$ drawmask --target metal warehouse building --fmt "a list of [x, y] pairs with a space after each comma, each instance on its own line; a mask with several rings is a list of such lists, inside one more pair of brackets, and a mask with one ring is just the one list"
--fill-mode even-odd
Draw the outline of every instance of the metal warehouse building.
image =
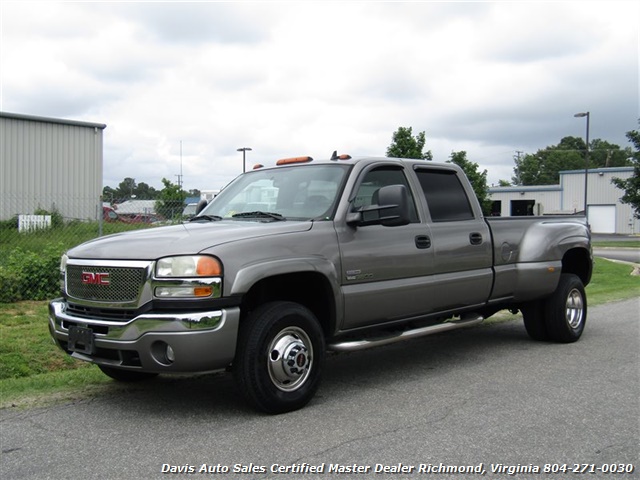
[[[492, 214], [502, 216], [572, 214], [584, 212], [585, 196], [585, 170], [580, 170], [560, 171], [560, 185], [492, 187], [489, 191], [493, 203]], [[640, 234], [640, 219], [634, 218], [632, 206], [623, 204], [619, 201], [624, 192], [613, 185], [611, 179], [616, 178], [628, 179], [633, 175], [633, 167], [614, 167], [588, 170], [587, 181], [587, 217], [593, 233]]]
[[103, 155], [103, 131], [107, 125], [0, 112], [0, 220], [6, 220], [20, 214], [32, 214], [37, 210], [57, 211], [67, 220], [77, 220], [97, 219], [101, 211]]

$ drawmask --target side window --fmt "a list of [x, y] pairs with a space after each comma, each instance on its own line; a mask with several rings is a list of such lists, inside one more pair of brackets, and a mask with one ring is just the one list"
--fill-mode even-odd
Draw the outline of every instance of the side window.
[[366, 173], [359, 187], [354, 201], [352, 206], [352, 210], [356, 210], [361, 207], [377, 204], [377, 192], [381, 187], [391, 185], [404, 185], [407, 189], [410, 200], [410, 214], [411, 222], [413, 223], [418, 221], [417, 211], [415, 205], [416, 204], [404, 173], [401, 168], [393, 167], [379, 167]]
[[416, 172], [426, 199], [431, 216], [433, 222], [458, 221], [469, 220], [474, 219], [473, 211], [465, 190], [455, 172], [444, 170], [418, 169]]

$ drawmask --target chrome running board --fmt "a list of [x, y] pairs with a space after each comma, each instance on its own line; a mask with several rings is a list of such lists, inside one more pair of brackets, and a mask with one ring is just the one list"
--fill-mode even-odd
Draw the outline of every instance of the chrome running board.
[[472, 316], [465, 316], [458, 320], [445, 322], [440, 324], [417, 328], [400, 332], [393, 334], [359, 340], [355, 340], [331, 343], [326, 346], [328, 350], [340, 352], [349, 352], [361, 350], [389, 344], [420, 337], [471, 326], [481, 323], [485, 318], [475, 314]]

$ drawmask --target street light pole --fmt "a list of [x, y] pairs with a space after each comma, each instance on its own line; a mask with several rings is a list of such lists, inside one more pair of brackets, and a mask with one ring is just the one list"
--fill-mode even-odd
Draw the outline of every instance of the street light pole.
[[588, 219], [587, 213], [588, 199], [587, 195], [588, 179], [589, 157], [589, 140], [590, 118], [590, 112], [583, 112], [579, 113], [575, 113], [574, 117], [579, 118], [586, 117], [586, 140], [585, 163], [585, 167], [584, 190], [584, 209], [585, 215]]
[[249, 147], [241, 147], [243, 148], [238, 148], [237, 151], [242, 151], [243, 155], [243, 174], [246, 170], [246, 151], [250, 151], [253, 149]]

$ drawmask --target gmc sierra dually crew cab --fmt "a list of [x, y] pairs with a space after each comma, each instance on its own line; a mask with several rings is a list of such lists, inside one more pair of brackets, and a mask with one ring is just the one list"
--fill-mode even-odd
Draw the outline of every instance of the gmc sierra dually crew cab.
[[134, 381], [165, 373], [204, 372], [230, 368], [246, 400], [254, 407], [271, 414], [302, 408], [318, 389], [326, 351], [353, 351], [476, 324], [503, 309], [522, 312], [526, 331], [535, 340], [568, 343], [580, 339], [588, 313], [584, 287], [590, 282], [593, 262], [589, 230], [584, 217], [485, 218], [467, 177], [455, 164], [388, 158], [353, 158], [335, 155], [328, 161], [314, 161], [309, 156], [279, 160], [276, 166], [255, 169], [237, 177], [187, 223], [102, 237], [70, 249], [61, 259], [61, 297], [50, 302], [50, 332], [57, 344], [72, 357], [95, 363], [107, 375], [119, 381]]

